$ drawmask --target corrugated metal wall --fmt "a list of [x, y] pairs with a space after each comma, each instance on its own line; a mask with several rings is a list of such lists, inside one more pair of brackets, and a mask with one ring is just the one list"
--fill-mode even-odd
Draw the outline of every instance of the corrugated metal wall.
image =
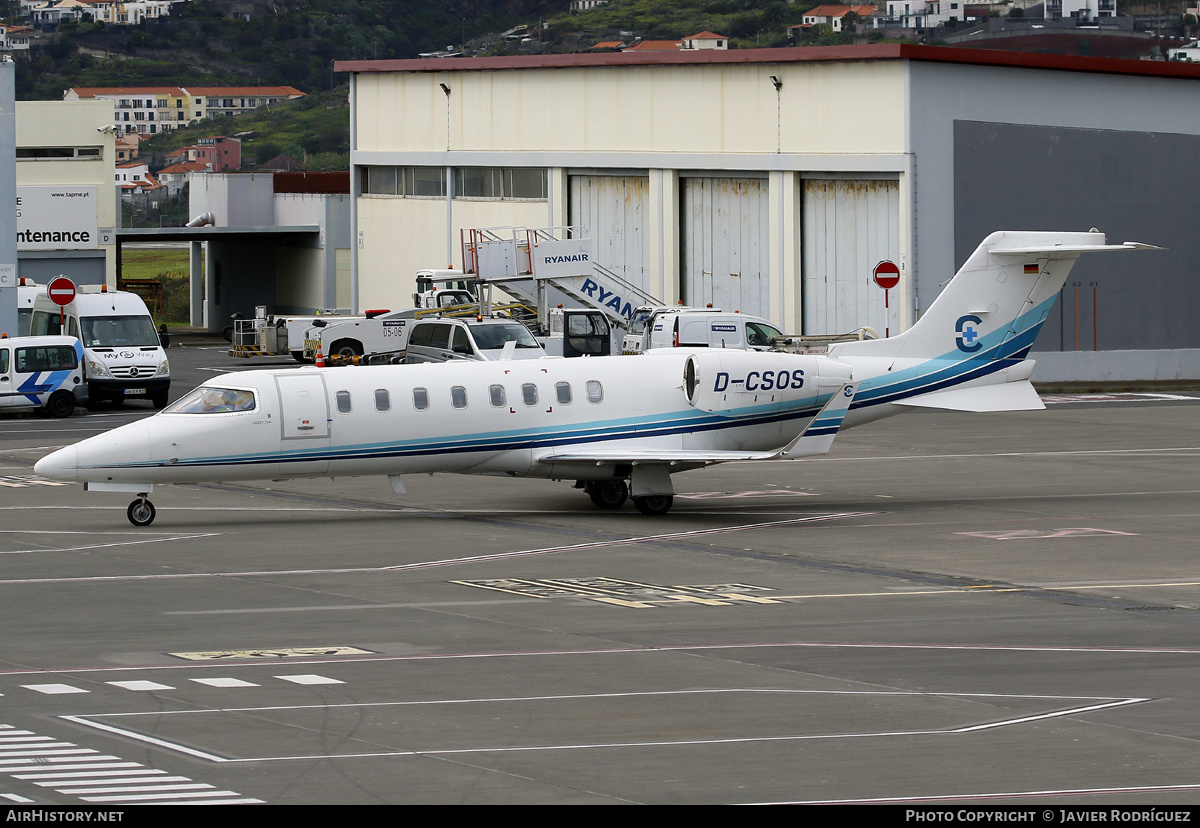
[[770, 318], [768, 178], [688, 177], [682, 179], [681, 230], [681, 298], [687, 305], [700, 306], [710, 303], [724, 310], [748, 313]]
[[889, 314], [885, 317], [885, 292], [873, 282], [872, 273], [876, 264], [888, 258], [902, 267], [902, 278], [906, 278], [900, 256], [900, 193], [898, 180], [809, 179], [804, 181], [802, 259], [804, 334], [830, 334], [848, 332], [865, 325], [872, 327], [882, 336], [888, 327], [894, 335], [899, 329], [899, 289], [891, 290]]
[[593, 242], [594, 260], [636, 286], [646, 288], [649, 271], [649, 252], [646, 242], [646, 227], [649, 220], [649, 177], [634, 175], [573, 175], [569, 178], [569, 225], [582, 227]]

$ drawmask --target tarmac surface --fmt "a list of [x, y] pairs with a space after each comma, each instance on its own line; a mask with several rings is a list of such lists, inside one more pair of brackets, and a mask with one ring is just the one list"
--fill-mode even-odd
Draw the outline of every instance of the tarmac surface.
[[[0, 421], [0, 793], [3, 802], [117, 805], [137, 802], [390, 803], [728, 803], [845, 802], [1148, 805], [1200, 804], [1200, 393], [1052, 397], [1047, 411], [984, 415], [916, 413], [845, 432], [827, 457], [792, 463], [738, 463], [678, 475], [676, 507], [664, 518], [598, 510], [568, 483], [447, 476], [405, 478], [408, 494], [394, 495], [384, 477], [168, 487], [155, 490], [156, 523], [137, 530], [126, 521], [127, 498], [36, 478], [31, 465], [51, 450], [152, 412], [138, 403], [60, 421], [10, 414]], [[171, 350], [175, 397], [220, 371], [264, 366], [195, 347]]]

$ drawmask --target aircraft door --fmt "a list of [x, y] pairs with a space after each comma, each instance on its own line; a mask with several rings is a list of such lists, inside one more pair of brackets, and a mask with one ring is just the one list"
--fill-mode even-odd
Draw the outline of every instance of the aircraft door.
[[282, 439], [280, 472], [285, 474], [320, 473], [328, 469], [328, 460], [324, 455], [331, 443], [330, 414], [323, 375], [314, 373], [286, 373], [275, 376], [280, 399]]

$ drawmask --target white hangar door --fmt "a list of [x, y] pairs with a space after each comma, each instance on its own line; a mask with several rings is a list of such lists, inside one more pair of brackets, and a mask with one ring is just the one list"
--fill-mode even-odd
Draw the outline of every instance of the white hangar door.
[[736, 311], [771, 318], [769, 264], [768, 178], [688, 177], [682, 179], [681, 234], [681, 298], [687, 305], [702, 306], [709, 304], [726, 311]]
[[643, 289], [647, 288], [649, 265], [646, 226], [648, 221], [649, 177], [644, 175], [617, 175], [571, 174], [569, 180], [569, 225], [581, 227], [585, 236], [593, 240], [594, 261], [617, 274], [628, 282]]
[[882, 337], [887, 328], [893, 335], [899, 331], [899, 289], [893, 289], [888, 298], [890, 319], [885, 317], [885, 292], [874, 283], [872, 276], [875, 265], [886, 258], [900, 265], [900, 236], [899, 223], [900, 201], [898, 180], [809, 179], [804, 181], [802, 255], [804, 334], [833, 334], [849, 332], [863, 326], [871, 326]]

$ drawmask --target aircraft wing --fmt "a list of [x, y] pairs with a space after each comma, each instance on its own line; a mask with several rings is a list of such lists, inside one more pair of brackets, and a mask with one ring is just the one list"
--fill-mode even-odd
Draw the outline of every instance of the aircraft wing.
[[771, 451], [690, 450], [618, 448], [603, 448], [549, 453], [538, 458], [538, 462], [544, 464], [574, 462], [647, 464], [654, 463], [677, 464], [710, 464], [734, 461], [789, 459], [826, 454], [831, 446], [857, 391], [859, 383], [845, 383], [835, 392], [803, 431], [787, 445]]
[[924, 394], [896, 401], [896, 405], [973, 412], [987, 412], [1033, 410], [1043, 410], [1045, 406], [1029, 380], [974, 387], [958, 388]]

